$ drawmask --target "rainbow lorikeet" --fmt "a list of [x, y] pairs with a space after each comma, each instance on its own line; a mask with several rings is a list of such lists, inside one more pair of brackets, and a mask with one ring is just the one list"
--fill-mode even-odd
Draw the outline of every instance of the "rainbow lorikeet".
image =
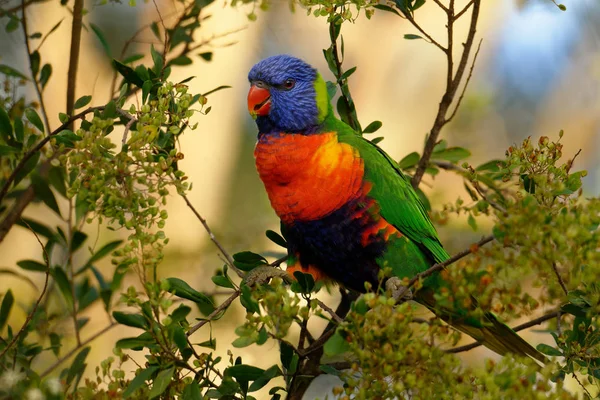
[[[334, 115], [324, 79], [316, 70], [302, 60], [286, 55], [265, 58], [253, 67], [248, 76], [251, 86], [248, 96], [248, 110], [255, 119], [259, 132], [254, 154], [259, 175], [265, 186], [272, 206], [282, 222], [282, 230], [288, 243], [288, 272], [300, 271], [311, 274], [315, 279], [331, 279], [353, 290], [365, 292], [365, 281], [376, 287], [380, 284], [378, 274], [380, 268], [389, 267], [397, 278], [411, 278], [435, 264], [446, 260], [450, 257], [443, 247], [422, 203], [406, 177], [395, 162], [380, 148], [364, 138]], [[445, 283], [438, 274], [423, 281], [423, 288], [416, 292], [414, 299], [425, 306], [454, 327], [468, 334], [499, 354], [513, 353], [530, 356], [542, 362], [546, 361], [545, 357], [492, 314], [487, 312], [483, 319], [470, 317], [468, 309], [439, 307], [433, 295]]]

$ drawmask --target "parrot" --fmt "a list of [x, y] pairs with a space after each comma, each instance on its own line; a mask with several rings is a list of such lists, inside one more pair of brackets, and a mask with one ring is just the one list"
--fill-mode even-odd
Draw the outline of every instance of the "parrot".
[[[381, 282], [379, 273], [382, 268], [390, 268], [394, 277], [410, 279], [434, 265], [448, 260], [449, 256], [443, 246], [423, 204], [407, 177], [392, 158], [378, 146], [365, 138], [335, 116], [324, 79], [316, 69], [301, 59], [288, 55], [276, 55], [264, 59], [253, 66], [248, 75], [250, 86], [247, 98], [248, 110], [258, 128], [258, 137], [254, 152], [256, 168], [265, 188], [272, 207], [279, 218], [288, 249], [287, 272], [292, 275], [297, 271], [312, 275], [315, 280], [333, 281], [348, 289], [365, 293], [366, 281], [376, 288]], [[456, 329], [469, 335], [500, 355], [513, 354], [530, 357], [543, 363], [548, 362], [543, 355], [490, 312], [479, 318], [468, 315], [471, 310], [436, 305], [435, 293], [445, 284], [438, 273], [425, 279], [413, 298]], [[476, 299], [471, 306], [476, 309]]]

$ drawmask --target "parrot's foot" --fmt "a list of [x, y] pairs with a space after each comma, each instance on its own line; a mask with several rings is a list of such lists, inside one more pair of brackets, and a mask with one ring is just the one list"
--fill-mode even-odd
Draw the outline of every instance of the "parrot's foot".
[[385, 285], [386, 287], [386, 291], [389, 291], [396, 302], [412, 300], [413, 296], [412, 291], [406, 286], [402, 280], [396, 277], [392, 277], [387, 280]]
[[255, 268], [247, 273], [244, 279], [244, 281], [248, 286], [261, 285], [267, 282], [274, 277], [278, 277], [289, 283], [290, 282], [290, 278], [287, 272], [278, 268], [273, 267], [269, 266], [264, 266]]

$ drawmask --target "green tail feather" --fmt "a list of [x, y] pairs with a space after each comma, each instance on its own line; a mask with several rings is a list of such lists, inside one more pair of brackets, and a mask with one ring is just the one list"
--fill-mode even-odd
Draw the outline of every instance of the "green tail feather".
[[471, 336], [493, 351], [501, 355], [509, 353], [524, 356], [529, 356], [539, 361], [544, 364], [548, 362], [547, 358], [521, 337], [511, 328], [497, 319], [493, 314], [489, 312], [485, 314], [486, 320], [481, 327], [476, 327], [463, 322], [457, 322], [445, 319], [442, 314], [440, 317], [457, 329]]
[[[465, 313], [449, 312], [437, 307], [432, 290], [425, 288], [417, 293], [416, 300], [428, 308], [444, 321], [456, 329], [467, 334], [487, 347], [500, 355], [505, 355], [509, 353], [522, 356], [529, 356], [539, 361], [544, 364], [548, 363], [548, 359], [520, 336], [515, 331], [505, 324], [498, 320], [494, 314], [490, 312], [484, 313], [485, 318], [481, 319], [470, 317]], [[473, 308], [477, 308], [477, 301], [473, 298]]]

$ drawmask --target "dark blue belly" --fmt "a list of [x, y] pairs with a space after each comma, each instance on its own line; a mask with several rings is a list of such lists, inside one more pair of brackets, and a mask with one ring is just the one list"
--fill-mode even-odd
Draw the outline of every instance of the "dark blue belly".
[[[335, 280], [347, 287], [361, 292], [365, 291], [364, 282], [370, 282], [375, 288], [379, 284], [378, 275], [379, 267], [376, 261], [386, 251], [386, 244], [383, 238], [376, 236], [363, 246], [362, 240], [363, 232], [375, 223], [377, 216], [372, 214], [373, 202], [363, 198], [349, 202], [337, 210], [321, 219], [313, 221], [295, 222], [284, 226], [284, 235], [287, 239], [290, 254], [298, 254], [301, 265], [305, 267], [313, 265]], [[369, 202], [371, 206], [371, 211], [366, 209]]]

